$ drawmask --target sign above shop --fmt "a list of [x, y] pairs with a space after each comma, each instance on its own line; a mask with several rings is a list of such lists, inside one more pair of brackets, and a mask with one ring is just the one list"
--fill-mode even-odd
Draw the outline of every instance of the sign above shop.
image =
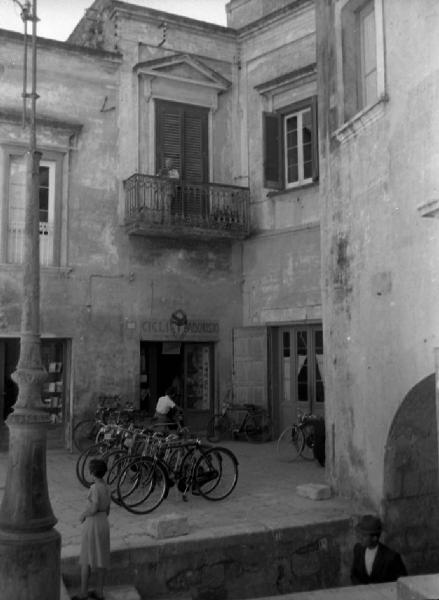
[[142, 321], [141, 330], [142, 339], [147, 340], [170, 340], [207, 341], [214, 341], [218, 340], [219, 334], [219, 321], [210, 320], [188, 319], [184, 312], [180, 309], [171, 314], [170, 319], [153, 319]]

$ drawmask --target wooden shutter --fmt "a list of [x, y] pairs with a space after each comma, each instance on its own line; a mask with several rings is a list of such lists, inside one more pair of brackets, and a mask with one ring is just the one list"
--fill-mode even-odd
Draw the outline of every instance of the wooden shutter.
[[282, 155], [281, 142], [282, 138], [281, 131], [281, 115], [276, 113], [271, 113], [263, 112], [263, 139], [264, 161], [264, 186], [267, 188], [281, 189], [283, 187], [282, 182]]
[[319, 154], [318, 131], [318, 113], [317, 96], [313, 96], [311, 104], [312, 126], [312, 177], [313, 181], [317, 181], [319, 178]]
[[182, 114], [178, 104], [169, 102], [157, 102], [156, 108], [157, 112], [156, 117], [156, 174], [165, 164], [165, 157], [172, 157], [174, 166], [181, 174], [181, 157], [182, 135]]
[[178, 170], [182, 180], [200, 183], [208, 182], [208, 109], [166, 101], [157, 101], [156, 136], [156, 173], [164, 164], [165, 157], [172, 157], [175, 166]]
[[233, 330], [233, 392], [234, 402], [241, 404], [246, 403], [251, 403], [268, 408], [267, 379], [268, 366], [267, 361], [268, 350], [267, 331], [267, 327], [249, 327], [237, 328]]
[[183, 178], [188, 181], [200, 183], [208, 182], [208, 138], [207, 134], [208, 118], [208, 111], [200, 108], [191, 108], [184, 109], [183, 128]]

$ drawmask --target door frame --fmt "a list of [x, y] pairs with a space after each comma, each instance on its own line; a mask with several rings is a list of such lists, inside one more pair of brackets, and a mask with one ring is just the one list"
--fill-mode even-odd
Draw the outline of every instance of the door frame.
[[[289, 323], [270, 327], [269, 343], [270, 351], [270, 387], [274, 417], [278, 432], [288, 425], [297, 421], [298, 411], [324, 416], [324, 394], [323, 401], [317, 401], [317, 384], [323, 384], [323, 377], [319, 370], [316, 357], [316, 338], [315, 333], [319, 331], [323, 337], [322, 323], [318, 321], [309, 322]], [[297, 356], [297, 334], [300, 330], [307, 331], [306, 349], [307, 365], [307, 382], [308, 398], [306, 402], [298, 400]], [[284, 396], [285, 371], [286, 365], [283, 361], [284, 353], [287, 349], [283, 334], [288, 334], [290, 343], [289, 350], [289, 356], [288, 367], [290, 371], [288, 395]]]

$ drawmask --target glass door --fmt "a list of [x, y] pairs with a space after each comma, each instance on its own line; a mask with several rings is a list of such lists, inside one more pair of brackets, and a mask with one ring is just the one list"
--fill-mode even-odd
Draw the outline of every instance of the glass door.
[[324, 390], [323, 367], [323, 336], [321, 327], [316, 325], [308, 325], [304, 326], [291, 326], [281, 328], [279, 339], [280, 374], [279, 391], [279, 420], [281, 429], [296, 420], [298, 411], [324, 416]]

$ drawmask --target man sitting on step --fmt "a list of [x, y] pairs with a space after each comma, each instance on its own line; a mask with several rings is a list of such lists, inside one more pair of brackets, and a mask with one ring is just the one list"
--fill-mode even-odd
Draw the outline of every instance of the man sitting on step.
[[381, 521], [378, 517], [371, 515], [365, 515], [360, 520], [356, 528], [361, 542], [355, 545], [353, 553], [353, 561], [351, 571], [351, 580], [354, 585], [359, 584], [382, 583], [395, 581], [400, 577], [407, 575], [406, 568], [400, 555], [383, 544], [378, 541], [382, 531], [382, 525]]

